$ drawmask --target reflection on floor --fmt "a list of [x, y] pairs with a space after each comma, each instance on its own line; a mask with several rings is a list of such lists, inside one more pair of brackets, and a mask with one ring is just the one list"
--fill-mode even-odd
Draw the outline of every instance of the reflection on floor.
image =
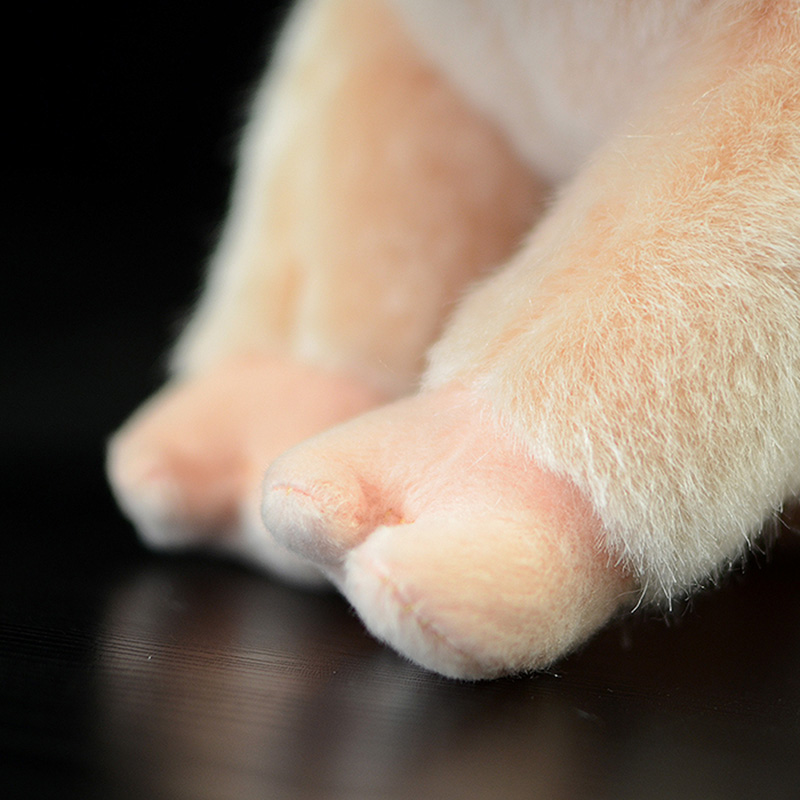
[[3, 753], [9, 756], [8, 797], [199, 798], [505, 798], [680, 798], [684, 799], [795, 798], [800, 776], [797, 745], [800, 740], [800, 548], [797, 537], [784, 538], [759, 569], [749, 568], [668, 620], [636, 616], [607, 629], [584, 649], [545, 674], [478, 684], [463, 684], [439, 678], [401, 660], [369, 636], [338, 595], [301, 593], [229, 564], [193, 558], [159, 558], [142, 553], [104, 503], [81, 503], [73, 497], [71, 524], [87, 544], [73, 548], [32, 526], [25, 555], [3, 570], [0, 612], [0, 731]]

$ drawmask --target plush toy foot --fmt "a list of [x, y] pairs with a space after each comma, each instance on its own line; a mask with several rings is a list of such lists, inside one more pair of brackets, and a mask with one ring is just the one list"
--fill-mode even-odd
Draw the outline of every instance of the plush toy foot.
[[303, 443], [278, 459], [266, 475], [263, 511], [266, 525], [283, 544], [320, 565], [348, 598], [373, 633], [425, 667], [453, 677], [479, 678], [543, 667], [576, 646], [636, 595], [633, 579], [602, 550], [600, 524], [588, 504], [571, 484], [537, 467], [493, 421], [488, 404], [464, 389], [449, 387], [386, 406]]
[[264, 534], [259, 512], [261, 483], [266, 466], [282, 451], [304, 439], [382, 402], [385, 398], [356, 381], [277, 358], [250, 356], [232, 359], [196, 377], [172, 383], [150, 400], [110, 441], [107, 469], [116, 498], [149, 544], [160, 547], [208, 547], [237, 554], [299, 582], [320, 583], [320, 571], [278, 545]]

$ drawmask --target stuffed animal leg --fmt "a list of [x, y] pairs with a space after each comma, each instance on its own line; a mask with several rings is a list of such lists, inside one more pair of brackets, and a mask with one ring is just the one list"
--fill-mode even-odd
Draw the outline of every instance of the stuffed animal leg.
[[275, 543], [261, 522], [259, 511], [262, 474], [276, 455], [315, 433], [411, 390], [418, 379], [426, 350], [440, 332], [445, 316], [472, 279], [509, 257], [538, 213], [543, 187], [497, 129], [474, 110], [419, 53], [395, 15], [371, 0], [316, 0], [298, 6], [255, 104], [253, 119], [245, 135], [231, 213], [198, 308], [175, 350], [172, 381], [131, 419], [113, 439], [109, 451], [109, 477], [119, 502], [151, 545], [162, 547], [208, 547], [235, 553], [293, 580], [314, 583], [320, 570]]
[[467, 296], [432, 352], [423, 390], [304, 442], [278, 459], [266, 475], [264, 521], [280, 542], [318, 564], [342, 590], [373, 632], [413, 660], [449, 676], [482, 677], [541, 667], [575, 646], [619, 609], [642, 600], [666, 603], [737, 561], [768, 519], [800, 491], [800, 12], [795, 2], [715, 4], [686, 28], [668, 73], [568, 184], [520, 252]]
[[[247, 140], [233, 213], [204, 299], [177, 352], [177, 380], [130, 422], [111, 446], [110, 473], [121, 503], [152, 541], [173, 544], [211, 540], [292, 577], [323, 573], [342, 589], [371, 630], [407, 656], [443, 674], [476, 678], [541, 667], [579, 644], [615, 613], [642, 600], [668, 602], [738, 559], [771, 514], [800, 492], [800, 26], [796, 2], [658, 2], [638, 5], [530, 2], [447, 4], [319, 0], [300, 6]], [[546, 216], [534, 227], [542, 183], [537, 174], [561, 185]], [[437, 338], [420, 393], [409, 397], [426, 348]], [[468, 293], [441, 334], [449, 307], [475, 278], [483, 279]], [[273, 460], [263, 487], [263, 528], [257, 523], [260, 474]]]

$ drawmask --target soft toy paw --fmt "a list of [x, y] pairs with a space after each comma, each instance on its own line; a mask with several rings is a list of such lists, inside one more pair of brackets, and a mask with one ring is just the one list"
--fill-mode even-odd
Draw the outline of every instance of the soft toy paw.
[[242, 556], [297, 582], [316, 584], [322, 581], [320, 573], [309, 562], [276, 545], [264, 529], [258, 511], [264, 467], [281, 452], [297, 442], [382, 402], [380, 393], [351, 379], [282, 359], [253, 355], [227, 359], [198, 375], [173, 381], [151, 400], [113, 438], [109, 447], [108, 469], [119, 504], [126, 511], [150, 545], [161, 548], [200, 547]]
[[428, 668], [453, 677], [478, 677], [544, 666], [583, 639], [619, 609], [635, 601], [634, 581], [624, 568], [613, 562], [601, 542], [600, 523], [588, 502], [568, 481], [543, 470], [496, 424], [487, 403], [461, 387], [451, 386], [396, 402], [307, 441], [280, 457], [267, 473], [264, 490], [264, 520], [282, 544], [319, 565], [345, 595], [375, 634]]
[[667, 604], [739, 560], [770, 518], [800, 494], [800, 16], [795, 0], [585, 4], [550, 0], [480, 1], [458, 9], [421, 0], [305, 0], [290, 20], [246, 135], [232, 212], [201, 303], [175, 350], [173, 379], [113, 440], [109, 452], [109, 474], [120, 504], [154, 546], [203, 546], [236, 553], [284, 577], [312, 584], [324, 577], [341, 590], [374, 634], [423, 666], [451, 676], [477, 678], [543, 667], [580, 644], [617, 612], [647, 602]]

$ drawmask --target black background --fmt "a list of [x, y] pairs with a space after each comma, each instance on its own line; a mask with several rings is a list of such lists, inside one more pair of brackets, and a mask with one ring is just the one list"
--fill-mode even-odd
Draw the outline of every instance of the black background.
[[6, 33], [18, 51], [7, 72], [5, 259], [2, 407], [3, 555], [0, 561], [0, 793], [4, 797], [226, 797], [795, 798], [800, 781], [800, 551], [791, 535], [672, 617], [639, 617], [611, 627], [584, 649], [544, 675], [473, 685], [456, 684], [415, 669], [371, 640], [338, 597], [299, 593], [231, 565], [147, 554], [112, 504], [102, 473], [104, 439], [162, 379], [164, 350], [190, 307], [225, 210], [238, 130], [285, 5], [233, 2], [108, 8], [93, 12], [31, 8]]
[[10, 448], [24, 458], [35, 448], [53, 456], [67, 449], [87, 447], [122, 418], [137, 395], [142, 397], [160, 376], [160, 357], [190, 306], [225, 210], [237, 141], [251, 93], [266, 61], [285, 4], [231, 3], [200, 6], [178, 3], [109, 10], [107, 16], [69, 9], [29, 11], [18, 31], [22, 56], [14, 63], [9, 87], [14, 103], [5, 129], [12, 135], [7, 157], [6, 273], [9, 330], [5, 338], [11, 345], [10, 380], [3, 388], [11, 393], [13, 423], [6, 418]]

